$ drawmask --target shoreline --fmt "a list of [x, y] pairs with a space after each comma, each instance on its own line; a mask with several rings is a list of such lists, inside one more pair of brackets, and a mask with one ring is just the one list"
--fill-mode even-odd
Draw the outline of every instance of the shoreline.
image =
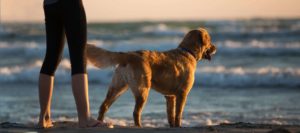
[[161, 133], [216, 133], [214, 132], [221, 133], [277, 133], [300, 133], [300, 125], [285, 125], [263, 124], [259, 124], [245, 123], [241, 122], [235, 123], [223, 124], [212, 126], [189, 127], [175, 128], [162, 127], [158, 128], [145, 128], [127, 127], [115, 125], [115, 128], [111, 129], [107, 128], [78, 128], [76, 122], [66, 121], [60, 122], [55, 122], [53, 128], [47, 129], [35, 129], [33, 124], [26, 124], [16, 123], [4, 122], [0, 124], [0, 132], [10, 132], [14, 133], [21, 132], [29, 132], [33, 133], [38, 132], [46, 132], [50, 133], [53, 132], [57, 133], [62, 132], [73, 132], [77, 133], [81, 132], [92, 133], [100, 132], [123, 133], [154, 133], [152, 132]]

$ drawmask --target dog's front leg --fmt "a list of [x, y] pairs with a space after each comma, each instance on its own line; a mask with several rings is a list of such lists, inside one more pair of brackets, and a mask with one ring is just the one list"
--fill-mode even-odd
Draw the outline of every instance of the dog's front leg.
[[176, 98], [175, 96], [165, 96], [167, 104], [167, 110], [168, 120], [170, 127], [175, 127], [175, 113], [176, 109], [175, 111], [176, 101], [175, 102]]
[[175, 123], [175, 127], [181, 127], [181, 121], [182, 115], [186, 101], [187, 95], [183, 94], [180, 94], [176, 96], [176, 110]]

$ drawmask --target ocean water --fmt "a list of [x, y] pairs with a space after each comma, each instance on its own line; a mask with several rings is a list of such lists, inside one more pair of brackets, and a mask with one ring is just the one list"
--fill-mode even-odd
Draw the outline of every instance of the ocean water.
[[[215, 125], [215, 124], [241, 121], [246, 122], [274, 124], [300, 124], [300, 74], [300, 19], [251, 19], [249, 20], [223, 20], [215, 21], [157, 22], [113, 23], [92, 23], [88, 25], [88, 42], [112, 51], [128, 51], [144, 49], [162, 51], [176, 48], [184, 36], [189, 30], [204, 27], [210, 32], [213, 43], [217, 46], [218, 50], [212, 61], [199, 61], [195, 75], [195, 84], [189, 96], [184, 113], [183, 126]], [[39, 72], [45, 52], [45, 30], [43, 24], [7, 23], [0, 26], [0, 122], [8, 121], [15, 122], [36, 122], [39, 111], [37, 81]], [[56, 73], [54, 95], [52, 105], [52, 115], [54, 120], [76, 120], [76, 109], [70, 86], [70, 65], [67, 46], [65, 44], [64, 56]], [[106, 94], [108, 85], [111, 81], [112, 73], [114, 68], [102, 69], [101, 70], [89, 65], [88, 70], [89, 76], [91, 108], [92, 113], [96, 118], [98, 109]], [[143, 122], [146, 127], [163, 127], [167, 125], [165, 101], [162, 95], [152, 90], [146, 106], [143, 112]], [[107, 114], [106, 120], [116, 124], [128, 126], [133, 124], [132, 113], [134, 106], [134, 99], [129, 91], [113, 104]]]

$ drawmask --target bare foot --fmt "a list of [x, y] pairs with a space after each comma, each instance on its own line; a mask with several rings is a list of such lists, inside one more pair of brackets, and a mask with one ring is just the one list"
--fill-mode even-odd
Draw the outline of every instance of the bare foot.
[[99, 121], [93, 118], [90, 118], [87, 122], [83, 123], [84, 122], [79, 122], [79, 127], [82, 128], [90, 128], [95, 127], [110, 128], [114, 128], [114, 127], [111, 123], [107, 123]]
[[53, 123], [50, 119], [48, 120], [40, 120], [38, 123], [37, 127], [36, 128], [40, 129], [44, 129], [53, 127]]

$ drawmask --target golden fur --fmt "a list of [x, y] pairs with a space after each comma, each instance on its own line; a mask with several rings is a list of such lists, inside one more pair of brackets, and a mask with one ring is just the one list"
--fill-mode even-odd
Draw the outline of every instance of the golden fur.
[[206, 30], [202, 28], [199, 29], [190, 31], [184, 38], [183, 41], [179, 44], [178, 48], [162, 52], [144, 50], [129, 52], [113, 52], [98, 48], [92, 45], [87, 44], [87, 53], [88, 61], [99, 68], [103, 68], [111, 66], [117, 66], [112, 79], [106, 98], [100, 108], [98, 120], [103, 121], [104, 115], [115, 100], [129, 88], [130, 88], [135, 98], [135, 102], [136, 102], [133, 114], [135, 125], [141, 128], [141, 113], [148, 96], [150, 87], [166, 96], [167, 105], [168, 121], [171, 127], [181, 127], [181, 118], [188, 94], [194, 83], [194, 74], [196, 69], [197, 61], [204, 59], [211, 60], [211, 55], [216, 52], [216, 47], [211, 44], [210, 36]]

